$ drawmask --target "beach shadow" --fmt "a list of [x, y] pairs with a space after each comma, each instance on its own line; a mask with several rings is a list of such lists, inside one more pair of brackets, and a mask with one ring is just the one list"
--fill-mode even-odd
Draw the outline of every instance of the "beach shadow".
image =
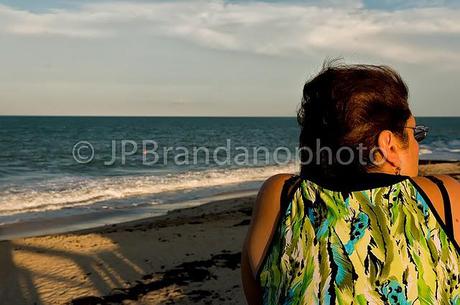
[[[127, 258], [132, 257], [132, 261], [150, 258], [156, 266], [149, 268], [150, 272], [145, 274], [125, 287], [120, 287], [105, 294], [95, 295], [87, 295], [72, 299], [70, 304], [74, 305], [85, 304], [150, 304], [149, 300], [153, 297], [152, 304], [225, 304], [235, 302], [243, 297], [241, 286], [239, 280], [239, 273], [241, 258], [241, 253], [238, 248], [231, 251], [223, 248], [217, 248], [209, 251], [208, 258], [194, 259], [184, 253], [184, 257], [175, 264], [171, 264], [166, 268], [155, 261], [160, 245], [164, 242], [172, 246], [170, 250], [174, 251], [174, 243], [179, 242], [172, 237], [179, 235], [186, 238], [194, 238], [193, 233], [186, 237], [188, 232], [195, 232], [203, 240], [207, 233], [200, 233], [203, 224], [216, 219], [228, 217], [233, 214], [234, 218], [228, 222], [225, 230], [233, 230], [241, 233], [235, 244], [242, 244], [252, 211], [252, 199], [248, 199], [249, 204], [243, 204], [232, 212], [224, 211], [214, 215], [212, 208], [209, 215], [197, 212], [182, 218], [177, 215], [170, 220], [150, 222], [118, 229], [108, 230], [101, 232], [104, 236], [110, 238], [111, 232], [118, 233], [122, 231], [141, 233], [146, 231], [153, 232], [164, 227], [173, 228], [178, 225], [188, 224], [190, 228], [173, 230], [182, 234], [166, 233], [169, 240], [165, 240], [165, 235], [159, 236], [158, 241], [153, 242], [152, 247], [141, 255], [133, 253], [132, 247], [120, 241], [120, 254]], [[204, 245], [198, 240], [187, 248], [187, 253], [200, 252], [198, 248]], [[228, 280], [229, 274], [233, 274], [232, 279], [237, 278], [235, 282]], [[145, 238], [153, 238], [152, 234]], [[218, 282], [219, 289], [215, 286]], [[241, 297], [237, 293], [241, 291]]]
[[[45, 304], [42, 293], [37, 285], [39, 281], [47, 290], [47, 295], [54, 294], [65, 294], [66, 290], [58, 291], [63, 287], [74, 289], [79, 287], [83, 283], [97, 293], [101, 295], [109, 293], [115, 287], [123, 287], [126, 273], [133, 274], [140, 278], [144, 275], [143, 271], [131, 261], [122, 255], [120, 251], [99, 251], [89, 254], [80, 253], [75, 251], [67, 251], [60, 249], [41, 247], [19, 241], [0, 241], [0, 304]], [[36, 260], [32, 264], [26, 261], [18, 262], [13, 253], [19, 253], [24, 257], [42, 257], [48, 261], [44, 265], [51, 265], [48, 270], [43, 267], [37, 266]], [[78, 270], [79, 276], [73, 276], [69, 278], [66, 274], [59, 274], [59, 270], [53, 269], [52, 263], [54, 259], [57, 264], [71, 266]], [[56, 286], [56, 291], [48, 291]]]
[[41, 300], [33, 283], [31, 275], [27, 270], [16, 265], [13, 258], [14, 245], [9, 241], [0, 241], [0, 299], [2, 304], [15, 304], [19, 305], [26, 304], [40, 304]]
[[[68, 234], [0, 242], [0, 304], [50, 304], [51, 299], [56, 304], [121, 304], [133, 302], [132, 304], [149, 304], [149, 301], [144, 302], [145, 296], [166, 304], [180, 303], [185, 304], [233, 300], [232, 291], [240, 288], [237, 282], [227, 282], [228, 275], [233, 274], [233, 278], [239, 278], [238, 273], [241, 252], [235, 249], [231, 251], [216, 247], [206, 255], [200, 254], [197, 259], [193, 258], [194, 253], [199, 253], [208, 237], [203, 225], [212, 218], [218, 227], [227, 216], [229, 220], [222, 229], [240, 232], [247, 224], [251, 208], [245, 207], [235, 207], [236, 216], [230, 214], [225, 210], [216, 215], [212, 208], [207, 216], [198, 210], [186, 217], [177, 213], [174, 217], [128, 225], [114, 226], [97, 229], [97, 234], [93, 231], [84, 231]], [[175, 247], [175, 243], [188, 240], [190, 245], [184, 253]], [[218, 292], [209, 288], [208, 283], [224, 283]], [[165, 255], [177, 250], [179, 254], [173, 259], [164, 259]], [[175, 230], [179, 225], [187, 225], [186, 227]], [[239, 238], [234, 242], [240, 244]], [[234, 240], [228, 236], [226, 240]]]
[[[210, 278], [208, 267], [227, 258], [217, 257], [207, 261], [182, 264], [173, 269], [155, 274], [146, 272], [135, 263], [135, 258], [129, 258], [129, 254], [125, 253], [122, 248], [118, 247], [112, 251], [101, 251], [79, 252], [75, 249], [69, 251], [52, 247], [38, 246], [31, 242], [22, 239], [15, 241], [4, 241], [0, 243], [0, 304], [28, 305], [33, 304], [46, 304], [50, 297], [55, 299], [57, 294], [64, 294], [62, 298], [64, 304], [120, 304], [125, 300], [136, 300], [146, 293], [175, 285], [184, 285], [190, 282], [198, 282]], [[47, 260], [42, 265], [49, 265], [54, 261], [59, 265], [72, 266], [74, 271], [68, 274], [61, 274], [52, 265], [48, 270], [38, 265], [42, 258]], [[91, 293], [81, 292], [73, 297], [65, 295], [70, 290], [78, 289], [81, 284], [90, 288]], [[203, 296], [207, 296], [206, 292], [194, 291], [193, 297], [199, 299]], [[34, 257], [34, 261], [29, 262], [18, 260], [17, 255], [24, 257]], [[79, 276], [69, 277], [77, 268]], [[175, 294], [178, 299], [182, 297], [180, 292]], [[128, 278], [135, 279], [130, 283], [125, 280]], [[240, 260], [236, 257], [234, 263]], [[105, 240], [108, 237], [102, 235]], [[151, 257], [151, 253], [146, 255]]]

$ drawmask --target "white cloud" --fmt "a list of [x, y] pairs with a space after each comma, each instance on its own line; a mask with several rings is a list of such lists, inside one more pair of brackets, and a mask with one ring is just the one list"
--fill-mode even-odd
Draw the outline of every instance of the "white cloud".
[[[208, 48], [239, 51], [282, 56], [296, 54], [324, 54], [330, 52], [341, 55], [353, 54], [409, 63], [443, 62], [456, 67], [460, 66], [459, 44], [453, 42], [460, 39], [460, 10], [453, 8], [415, 8], [392, 12], [363, 9], [361, 3], [356, 1], [348, 2], [350, 8], [332, 5], [328, 7], [309, 4], [265, 3], [260, 2], [228, 3], [221, 1], [196, 1], [192, 2], [166, 2], [146, 3], [108, 2], [83, 5], [77, 10], [52, 10], [42, 13], [23, 11], [0, 5], [0, 30], [13, 35], [51, 35], [87, 39], [102, 37], [120, 37], [135, 34], [139, 35], [169, 37], [188, 41]], [[435, 38], [436, 43], [427, 43]]]

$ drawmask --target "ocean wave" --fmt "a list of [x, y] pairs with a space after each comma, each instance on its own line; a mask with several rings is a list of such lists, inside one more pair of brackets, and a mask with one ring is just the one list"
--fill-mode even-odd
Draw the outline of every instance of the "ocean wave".
[[451, 146], [460, 147], [460, 140], [456, 139], [448, 141], [448, 146]]
[[428, 144], [424, 144], [420, 145], [419, 152], [420, 155], [427, 155], [431, 154], [440, 156], [440, 159], [444, 159], [442, 158], [446, 153], [449, 154], [453, 154], [453, 156], [457, 156], [460, 160], [460, 141], [454, 140], [447, 142], [442, 140], [438, 140]]
[[[159, 194], [170, 192], [177, 192], [183, 195], [198, 188], [210, 188], [252, 181], [264, 180], [270, 176], [282, 172], [298, 172], [295, 163], [283, 166], [270, 166], [232, 169], [211, 169], [200, 171], [191, 171], [174, 174], [170, 173], [159, 176], [131, 176], [84, 179], [76, 177], [67, 177], [57, 180], [22, 188], [18, 187], [0, 191], [0, 196], [3, 200], [0, 204], [0, 215], [4, 216], [27, 212], [37, 212], [84, 206], [89, 206], [96, 203], [111, 200], [124, 199], [138, 196]], [[151, 201], [150, 204], [158, 204], [162, 201]]]
[[426, 154], [432, 154], [433, 152], [433, 151], [427, 148], [420, 148], [419, 150], [419, 154], [423, 155]]

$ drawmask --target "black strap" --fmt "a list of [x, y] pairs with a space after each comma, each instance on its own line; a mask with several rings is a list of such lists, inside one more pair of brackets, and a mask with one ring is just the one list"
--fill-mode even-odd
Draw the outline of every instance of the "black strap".
[[300, 183], [301, 179], [299, 175], [294, 175], [285, 181], [283, 187], [281, 194], [281, 201], [280, 212], [281, 216], [285, 211], [288, 205], [288, 203], [293, 194], [296, 190], [299, 183]]
[[439, 179], [433, 176], [426, 176], [426, 179], [427, 178], [434, 182], [439, 188], [441, 192], [444, 204], [444, 208], [445, 222], [447, 229], [452, 236], [453, 236], [454, 232], [454, 228], [453, 221], [451, 205], [450, 199], [446, 188], [443, 182]]

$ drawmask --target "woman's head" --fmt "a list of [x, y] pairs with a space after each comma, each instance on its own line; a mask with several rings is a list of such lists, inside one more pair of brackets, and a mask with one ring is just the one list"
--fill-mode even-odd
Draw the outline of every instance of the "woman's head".
[[374, 171], [397, 173], [398, 169], [401, 174], [413, 176], [417, 175], [418, 155], [418, 145], [410, 128], [416, 125], [408, 104], [408, 88], [397, 72], [387, 66], [359, 64], [345, 65], [334, 60], [324, 63], [321, 72], [304, 85], [302, 102], [297, 115], [297, 119], [301, 129], [299, 145], [301, 149], [300, 155], [302, 163], [301, 174], [321, 176], [327, 178], [344, 177], [365, 172]]

